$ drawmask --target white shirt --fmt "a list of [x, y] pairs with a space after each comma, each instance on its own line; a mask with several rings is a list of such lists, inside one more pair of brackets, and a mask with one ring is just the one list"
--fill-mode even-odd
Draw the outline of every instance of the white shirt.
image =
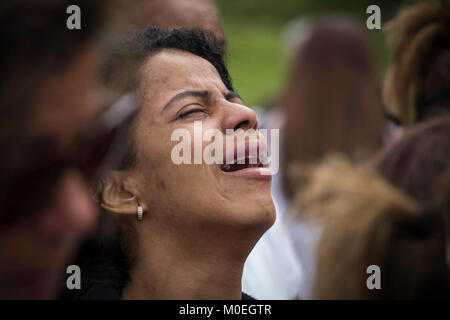
[[287, 203], [283, 195], [278, 193], [281, 191], [280, 172], [273, 176], [272, 187], [272, 195], [277, 214], [277, 218], [274, 224], [263, 236], [258, 242], [250, 254], [244, 266], [242, 282], [242, 291], [252, 296], [257, 299], [272, 299], [276, 300], [281, 299], [285, 300], [298, 298], [302, 279], [302, 268], [299, 259], [294, 250], [294, 246], [285, 220], [282, 213], [286, 211]]
[[[320, 229], [300, 219], [291, 217], [288, 213], [288, 201], [282, 188], [281, 170], [272, 178], [272, 196], [276, 210], [277, 218], [273, 226], [262, 236], [250, 254], [244, 266], [242, 282], [242, 291], [258, 299], [288, 300], [293, 299], [309, 299], [313, 282], [315, 266], [315, 250], [317, 241], [320, 234]], [[265, 123], [267, 128], [281, 128], [283, 124], [282, 114], [276, 109], [265, 115], [259, 115]], [[268, 144], [272, 143], [269, 138]]]

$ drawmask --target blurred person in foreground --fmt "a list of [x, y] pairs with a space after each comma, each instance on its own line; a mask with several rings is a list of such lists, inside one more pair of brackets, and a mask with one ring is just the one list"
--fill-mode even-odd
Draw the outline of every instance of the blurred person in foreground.
[[[107, 8], [98, 1], [17, 0], [0, 2], [1, 41], [0, 60], [2, 74], [0, 84], [0, 105], [2, 113], [0, 129], [0, 143], [2, 150], [0, 165], [0, 299], [40, 299], [55, 298], [65, 283], [64, 273], [80, 239], [95, 228], [97, 211], [87, 187], [87, 179], [97, 173], [112, 141], [111, 122], [103, 121], [104, 108], [99, 89], [100, 48], [98, 39], [105, 25]], [[82, 29], [73, 31], [66, 28], [66, 8], [75, 3], [82, 9]]]
[[[365, 33], [359, 25], [346, 17], [332, 16], [307, 23], [303, 22], [292, 41], [292, 51], [289, 55], [291, 67], [286, 83], [275, 106], [270, 109], [266, 119], [267, 128], [280, 128], [280, 172], [274, 176], [272, 193], [278, 217], [274, 227], [289, 235], [301, 265], [301, 279], [291, 283], [288, 288], [290, 299], [298, 298], [305, 299], [310, 298], [310, 291], [314, 274], [314, 245], [321, 229], [300, 218], [294, 220], [288, 214], [288, 207], [299, 182], [290, 180], [290, 166], [295, 163], [301, 163], [303, 171], [308, 171], [310, 166], [318, 163], [330, 152], [342, 152], [358, 164], [365, 161], [382, 146], [384, 125], [381, 103], [380, 87], [377, 78], [373, 57]], [[261, 259], [266, 261], [275, 255], [273, 248], [280, 240], [280, 235], [270, 231], [258, 242]], [[270, 262], [260, 263], [261, 270], [271, 263]]]
[[[259, 128], [255, 112], [245, 106], [233, 87], [219, 49], [215, 46], [213, 36], [197, 30], [174, 29], [169, 31], [150, 27], [139, 32], [116, 54], [112, 55], [105, 78], [114, 88], [118, 74], [122, 74], [123, 66], [135, 65], [135, 77], [129, 79], [129, 88], [138, 92], [140, 111], [133, 127], [133, 134], [128, 144], [128, 151], [119, 170], [112, 171], [105, 180], [100, 181], [98, 190], [99, 202], [106, 212], [117, 219], [119, 231], [117, 241], [107, 242], [100, 239], [79, 256], [78, 263], [84, 271], [81, 292], [66, 292], [65, 298], [76, 299], [236, 299], [247, 298], [241, 291], [242, 269], [247, 256], [263, 233], [273, 224], [275, 213], [270, 193], [271, 176], [262, 173], [269, 170], [261, 165], [250, 165], [247, 159], [245, 164], [202, 164], [174, 163], [172, 155], [177, 142], [172, 137], [175, 130], [182, 130], [195, 139], [195, 121], [202, 123], [201, 138], [208, 129], [216, 129], [225, 134], [220, 139]], [[257, 142], [259, 147], [265, 149], [265, 141], [255, 130], [247, 143]], [[231, 150], [226, 150], [226, 155], [236, 159], [238, 145]], [[201, 140], [204, 149], [208, 141]], [[192, 161], [193, 150], [188, 157]], [[190, 142], [189, 149], [195, 150]], [[230, 128], [233, 134], [227, 133]]]
[[427, 1], [419, 1], [412, 6], [401, 9], [396, 17], [386, 25], [386, 29], [388, 40], [392, 53], [391, 61], [384, 85], [384, 98], [388, 114], [399, 126], [406, 127], [433, 117], [449, 113], [450, 107], [450, 0], [429, 0]]
[[[299, 191], [293, 205], [323, 223], [324, 227], [318, 248], [318, 266], [312, 298], [325, 299], [374, 299], [450, 298], [450, 256], [449, 252], [450, 200], [450, 116], [425, 122], [416, 127], [381, 153], [371, 167], [358, 171], [341, 158], [327, 161], [315, 170], [307, 187]], [[381, 273], [381, 290], [369, 290], [365, 282], [369, 275], [366, 271], [370, 265], [379, 266]]]

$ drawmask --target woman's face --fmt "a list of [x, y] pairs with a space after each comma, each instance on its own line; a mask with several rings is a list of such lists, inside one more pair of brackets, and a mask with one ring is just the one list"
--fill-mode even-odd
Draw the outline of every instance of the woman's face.
[[[146, 219], [155, 219], [178, 230], [217, 230], [225, 227], [255, 229], [260, 237], [274, 222], [275, 214], [270, 192], [271, 175], [260, 175], [261, 168], [254, 168], [244, 165], [240, 171], [224, 172], [222, 164], [206, 164], [203, 158], [201, 164], [175, 164], [171, 158], [172, 150], [180, 141], [171, 141], [172, 133], [177, 129], [186, 129], [192, 138], [191, 159], [194, 159], [194, 123], [201, 122], [201, 134], [195, 137], [201, 139], [207, 129], [218, 129], [222, 134], [224, 150], [226, 145], [225, 133], [227, 129], [236, 130], [257, 129], [257, 118], [255, 112], [245, 106], [239, 96], [226, 88], [214, 66], [204, 59], [186, 52], [172, 49], [162, 51], [149, 59], [143, 69], [141, 87], [143, 96], [141, 110], [137, 122], [135, 136], [135, 146], [137, 154], [137, 165], [132, 171], [132, 176], [136, 183], [139, 199], [147, 208]], [[256, 130], [247, 141], [250, 145], [259, 139], [259, 148], [266, 149], [264, 140]], [[204, 140], [201, 144], [204, 151], [211, 142]], [[236, 149], [224, 151], [224, 156], [231, 154], [235, 155]]]

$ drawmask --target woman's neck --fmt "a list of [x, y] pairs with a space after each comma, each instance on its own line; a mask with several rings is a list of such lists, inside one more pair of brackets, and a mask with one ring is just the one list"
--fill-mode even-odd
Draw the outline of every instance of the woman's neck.
[[252, 246], [246, 250], [236, 245], [240, 239], [236, 239], [228, 241], [222, 237], [214, 239], [199, 236], [197, 239], [179, 233], [169, 232], [161, 232], [161, 228], [157, 231], [139, 227], [138, 231], [140, 244], [135, 262], [130, 271], [130, 280], [122, 292], [122, 299], [241, 299], [241, 280], [243, 267], [246, 258]]

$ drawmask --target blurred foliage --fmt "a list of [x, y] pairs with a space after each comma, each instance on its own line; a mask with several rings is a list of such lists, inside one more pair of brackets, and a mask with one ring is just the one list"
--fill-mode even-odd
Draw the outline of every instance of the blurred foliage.
[[[369, 5], [374, 4], [378, 5], [381, 9], [382, 24], [392, 18], [398, 8], [403, 4], [412, 2], [408, 0], [402, 1], [348, 0], [217, 0], [228, 42], [228, 55], [227, 60], [236, 88], [249, 106], [259, 106], [268, 102], [278, 91], [281, 87], [286, 73], [286, 68], [283, 53], [283, 43], [282, 34], [285, 26], [292, 20], [304, 17], [313, 17], [326, 14], [344, 14], [354, 18], [365, 28], [367, 16], [366, 10]], [[385, 43], [384, 35], [381, 30], [367, 30], [378, 63], [381, 78], [388, 62], [388, 54]]]

